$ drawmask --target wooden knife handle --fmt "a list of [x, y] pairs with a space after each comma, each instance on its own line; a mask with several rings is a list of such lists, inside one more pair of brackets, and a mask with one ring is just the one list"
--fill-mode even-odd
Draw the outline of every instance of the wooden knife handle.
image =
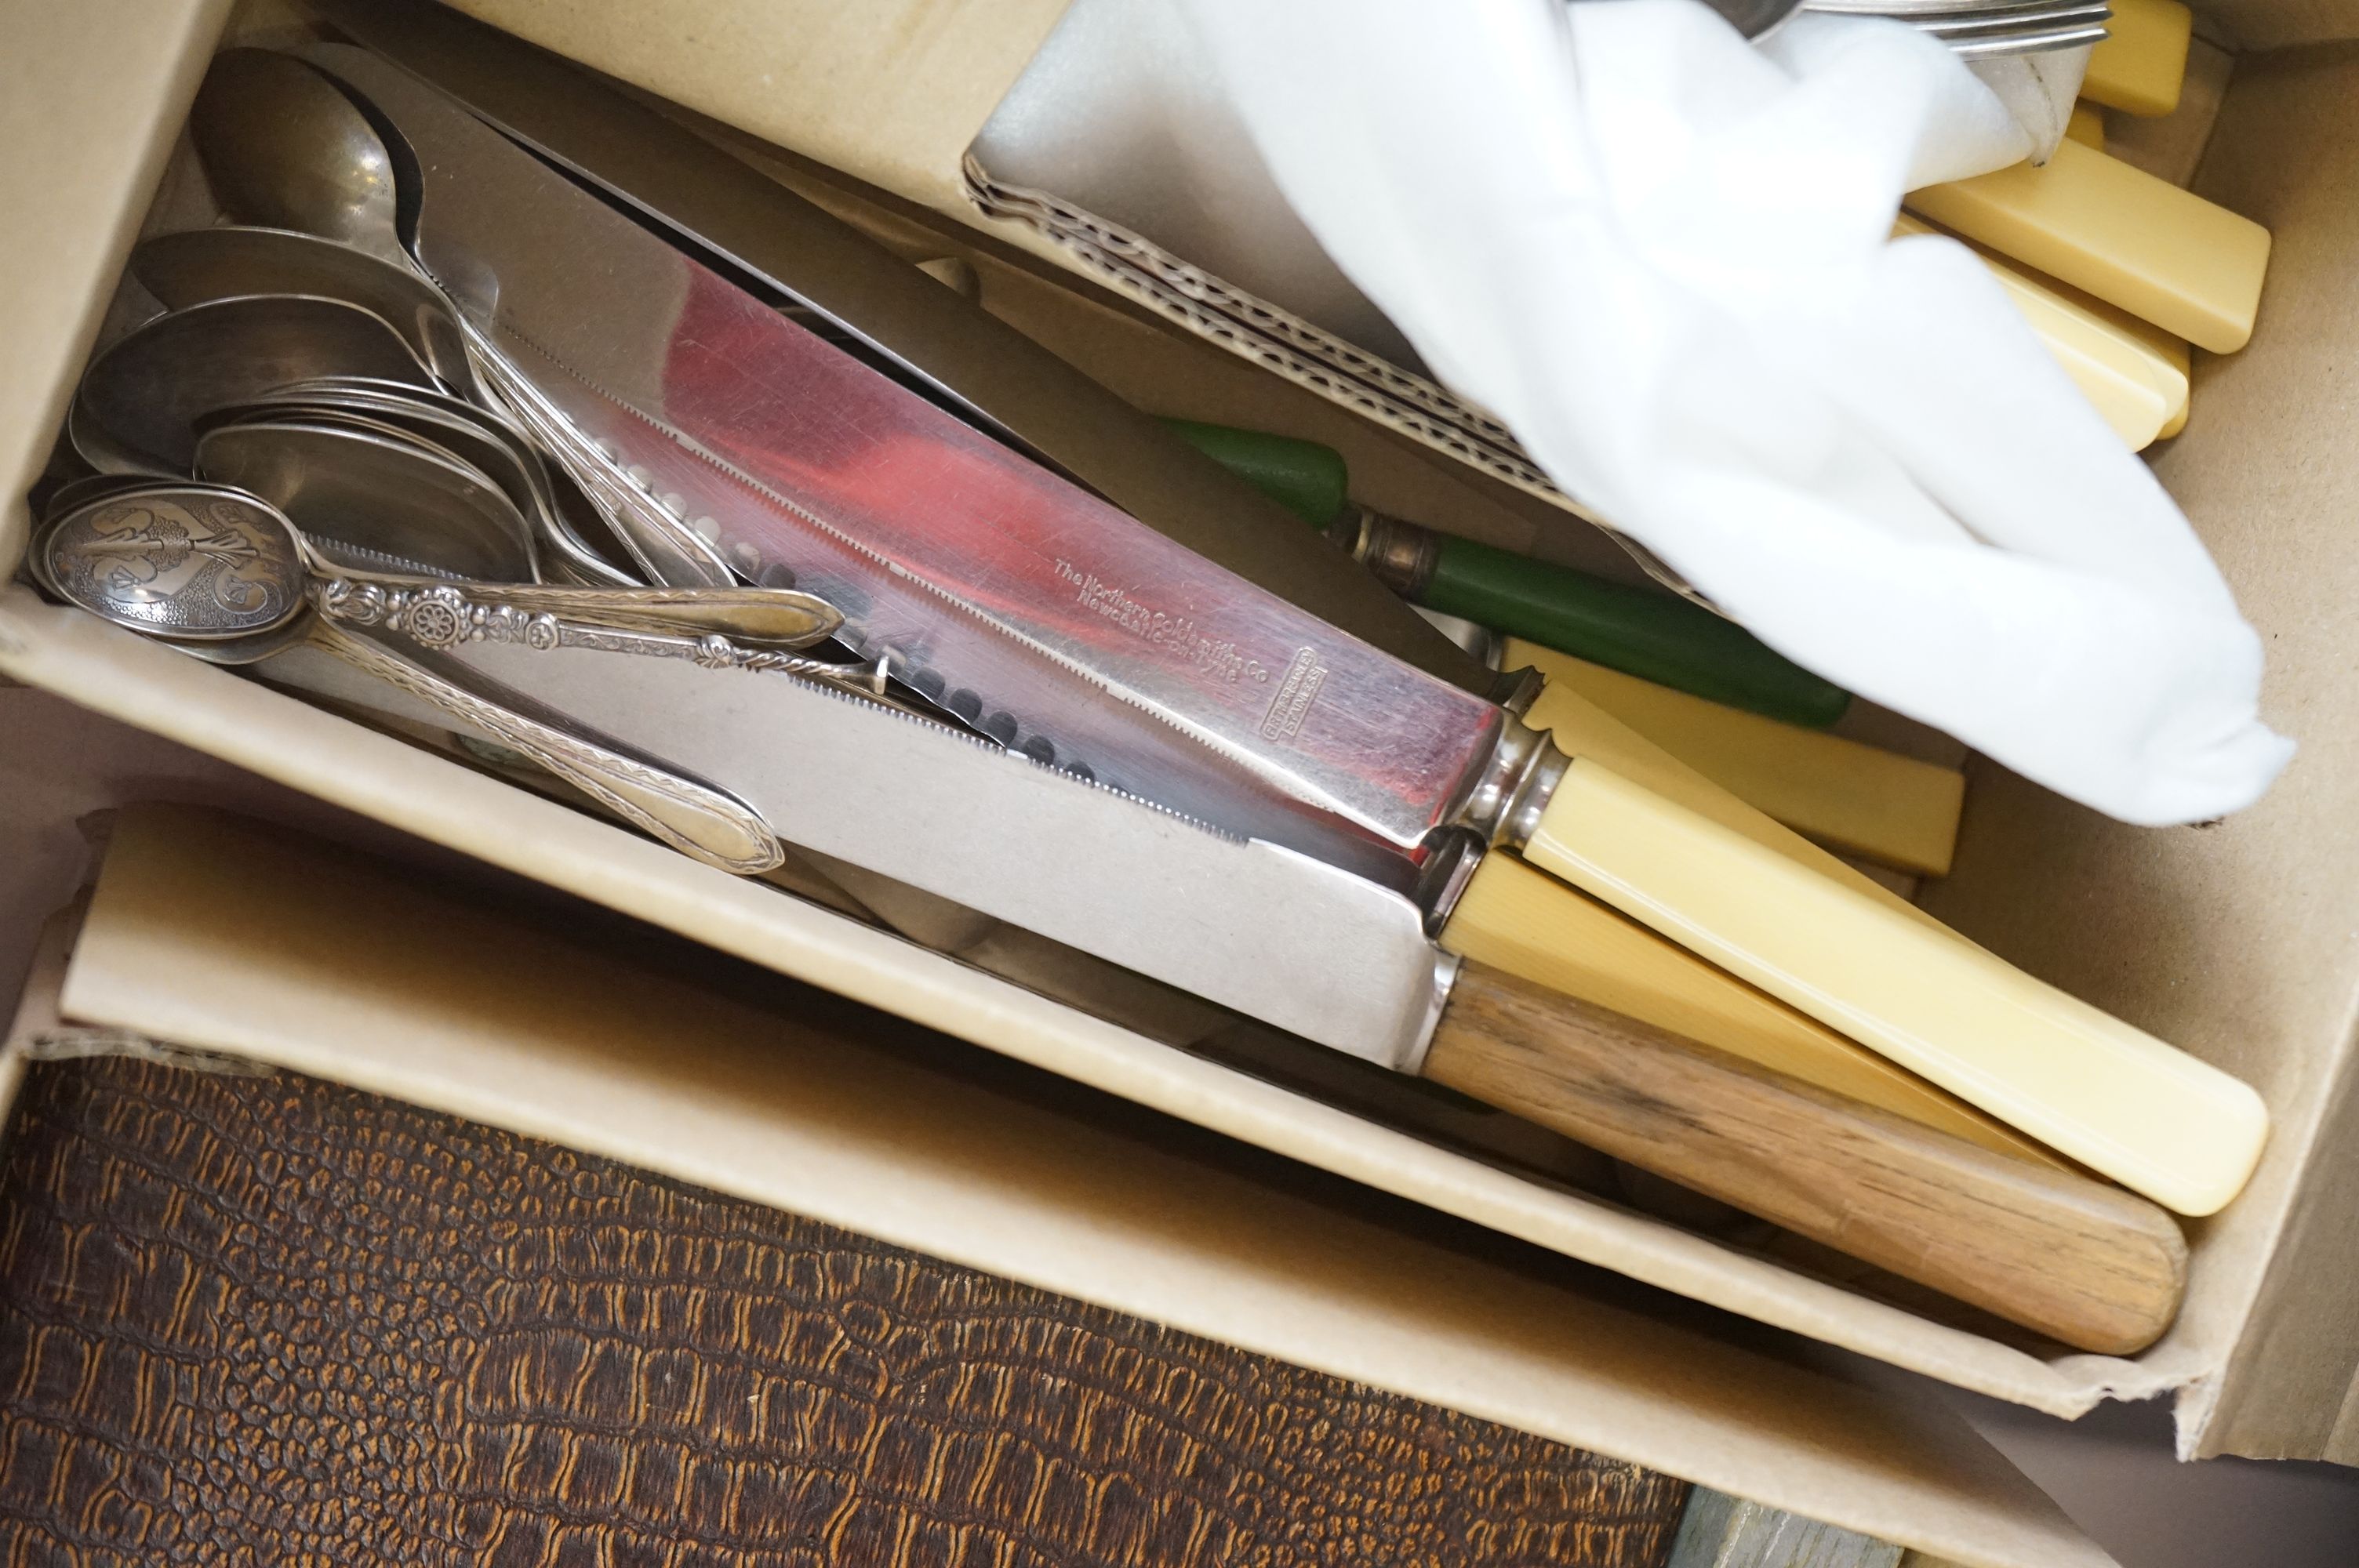
[[1814, 871], [1584, 757], [1575, 756], [1523, 849], [1525, 859], [1712, 962], [2103, 1174], [2184, 1215], [2210, 1215], [2230, 1201], [2251, 1175], [2267, 1138], [2268, 1113], [2256, 1091], [2227, 1074], [2026, 973], [1915, 914], [1905, 914]]
[[1462, 965], [1422, 1068], [1423, 1076], [1879, 1267], [2086, 1351], [2127, 1355], [2149, 1346], [2172, 1322], [2185, 1288], [2186, 1245], [2174, 1219], [2157, 1205], [2088, 1177], [2013, 1160], [1471, 961]]
[[2031, 1139], [1603, 904], [1506, 853], [1484, 854], [1437, 939], [1444, 950], [1843, 1097], [2017, 1158], [2069, 1169], [2065, 1162]]

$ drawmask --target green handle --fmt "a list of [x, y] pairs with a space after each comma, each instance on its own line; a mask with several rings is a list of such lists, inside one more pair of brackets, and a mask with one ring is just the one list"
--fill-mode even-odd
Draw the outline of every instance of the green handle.
[[[1425, 606], [1670, 687], [1794, 724], [1820, 729], [1842, 717], [1850, 694], [1775, 652], [1740, 626], [1691, 602], [1450, 535], [1439, 535], [1433, 572], [1416, 598]], [[1196, 422], [1167, 419], [1166, 425], [1215, 460], [1317, 526], [1326, 527], [1346, 512], [1348, 475], [1343, 456], [1320, 443]]]
[[1343, 457], [1332, 448], [1316, 442], [1201, 422], [1168, 418], [1161, 423], [1235, 475], [1322, 531], [1343, 513], [1348, 501], [1348, 475]]
[[1738, 624], [1687, 600], [1616, 582], [1454, 536], [1441, 535], [1435, 568], [1420, 601], [1428, 607], [1676, 689], [1793, 724], [1821, 729], [1844, 713], [1851, 694], [1771, 650]]

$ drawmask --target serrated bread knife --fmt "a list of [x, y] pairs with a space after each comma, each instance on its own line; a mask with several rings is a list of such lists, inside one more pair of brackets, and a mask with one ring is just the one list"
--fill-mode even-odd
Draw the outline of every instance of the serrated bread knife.
[[2086, 1176], [1995, 1154], [1475, 964], [1461, 964], [1427, 938], [1424, 913], [1414, 901], [1281, 847], [1229, 837], [940, 726], [785, 677], [701, 670], [675, 660], [635, 660], [632, 680], [614, 678], [615, 655], [475, 642], [447, 650], [475, 682], [562, 711], [736, 791], [796, 844], [1016, 925], [1340, 1051], [1439, 1082], [2082, 1348], [2128, 1352], [2155, 1338], [2175, 1312], [2184, 1271], [2184, 1242], [2160, 1208]]

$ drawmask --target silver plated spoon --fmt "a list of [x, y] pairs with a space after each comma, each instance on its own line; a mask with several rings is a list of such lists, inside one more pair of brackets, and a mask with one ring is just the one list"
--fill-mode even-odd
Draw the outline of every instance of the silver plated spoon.
[[349, 425], [288, 421], [224, 425], [207, 429], [198, 441], [193, 466], [199, 477], [249, 492], [269, 503], [305, 533], [468, 579], [495, 582], [538, 581], [531, 526], [495, 482], [480, 470], [433, 455], [412, 438], [357, 429]]
[[138, 282], [168, 308], [179, 309], [217, 299], [270, 294], [291, 294], [336, 298], [366, 309], [393, 327], [440, 381], [465, 398], [480, 395], [462, 332], [448, 298], [412, 271], [342, 243], [293, 230], [229, 225], [160, 235], [142, 243], [133, 253], [131, 268]]
[[254, 663], [297, 645], [309, 645], [434, 707], [458, 724], [527, 757], [660, 840], [707, 863], [744, 874], [779, 865], [784, 850], [759, 815], [725, 792], [496, 704], [319, 613], [300, 536], [285, 517], [257, 499], [206, 486], [156, 486], [103, 499], [57, 516], [35, 542], [36, 576], [59, 597], [115, 624], [180, 645], [219, 664]]
[[459, 399], [411, 393], [408, 388], [349, 378], [324, 378], [283, 388], [251, 405], [220, 413], [222, 422], [244, 422], [269, 407], [326, 406], [395, 425], [474, 464], [495, 479], [533, 524], [552, 572], [575, 580], [617, 586], [636, 585], [640, 579], [613, 563], [582, 535], [568, 508], [558, 481], [530, 440], [499, 416]]
[[430, 390], [434, 378], [389, 325], [369, 312], [342, 300], [303, 296], [265, 296], [220, 299], [156, 317], [116, 341], [92, 363], [77, 393], [69, 435], [86, 460], [102, 472], [142, 472], [170, 477], [187, 475], [195, 452], [197, 418], [214, 408], [245, 401], [285, 383], [336, 373], [364, 373]]
[[[200, 93], [190, 124], [201, 159], [223, 209], [242, 222], [296, 229], [348, 243], [412, 270], [448, 295], [449, 289], [422, 267], [406, 244], [395, 154], [365, 114], [327, 75], [294, 56], [241, 48], [217, 55]], [[578, 431], [476, 323], [456, 309], [474, 362], [502, 408], [562, 464], [647, 579], [672, 586], [730, 586], [740, 579], [721, 553]], [[485, 279], [484, 292], [495, 297], [496, 285]]]

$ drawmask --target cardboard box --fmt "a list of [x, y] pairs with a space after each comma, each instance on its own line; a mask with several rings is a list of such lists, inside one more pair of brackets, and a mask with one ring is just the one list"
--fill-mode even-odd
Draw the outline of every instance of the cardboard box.
[[[2277, 232], [2276, 274], [2253, 348], [2199, 368], [2199, 424], [2158, 460], [2272, 646], [2269, 719], [2307, 743], [2271, 800], [2222, 827], [2151, 834], [2111, 826], [1988, 768], [1976, 779], [1957, 872], [1930, 902], [2004, 955], [2254, 1080], [2271, 1099], [2278, 1131], [2251, 1191], [2200, 1227], [2189, 1310], [2163, 1343], [2134, 1360], [2048, 1352], [1938, 1323], [1614, 1206], [1537, 1184], [1069, 1011], [827, 910], [693, 864], [602, 822], [8, 588], [0, 591], [0, 670], [424, 838], [1105, 1091], [1739, 1315], [2056, 1413], [2177, 1388], [2187, 1451], [2359, 1455], [2358, 1337], [2329, 1271], [2348, 1253], [2359, 1153], [2351, 1147], [2350, 1011], [2359, 975], [2345, 748], [2357, 744], [2339, 610], [2358, 570], [2339, 525], [2359, 477], [2336, 403], [2338, 364], [2359, 332], [2346, 297], [2359, 225], [2343, 197], [2359, 169], [2359, 58], [2334, 49], [2239, 59], [2198, 186]], [[913, 255], [949, 243], [986, 268], [985, 299], [1093, 372], [1123, 363], [1187, 395], [1178, 412], [1313, 436], [1344, 449], [1368, 501], [1574, 559], [1619, 560], [1597, 534], [1532, 492], [1428, 454], [1050, 267], [1056, 251], [1028, 231], [975, 232], [958, 160], [1060, 8], [1050, 0], [875, 8], [476, 2], [476, 12], [784, 145], [772, 165]], [[1836, 1432], [1898, 1419], [1870, 1398], [1796, 1381], [1777, 1358], [1738, 1341], [1634, 1360], [1618, 1327], [1549, 1340], [1549, 1394], [1508, 1399], [1508, 1379], [1475, 1385], [1446, 1335], [1302, 1332], [1301, 1304], [1271, 1314], [1289, 1334], [1136, 1301], [1112, 1263], [1038, 1279], [1021, 1252], [949, 1255], [1463, 1409], [1972, 1563], [2102, 1562], [2041, 1498], [1993, 1475], [1987, 1453], [1962, 1433], [1902, 1446], [1835, 1441]], [[0, 200], [12, 218], [0, 241], [0, 568], [13, 568], [27, 529], [23, 493], [49, 449], [228, 6], [163, 0], [92, 0], [16, 24], [0, 103]], [[569, 1133], [590, 1147], [702, 1181], [692, 1120], [614, 1147], [615, 1123], [590, 1116]], [[449, 1108], [537, 1130], [537, 1074], [516, 1073]], [[806, 1208], [776, 1152], [755, 1196]], [[288, 25], [283, 7], [244, 6], [240, 34]], [[1593, 1292], [1568, 1281], [1559, 1312], [1582, 1322]], [[882, 189], [876, 196], [804, 160], [832, 162]], [[1686, 1355], [1710, 1357], [1706, 1377], [1675, 1371]], [[632, 1085], [584, 1086], [582, 1105]]]

